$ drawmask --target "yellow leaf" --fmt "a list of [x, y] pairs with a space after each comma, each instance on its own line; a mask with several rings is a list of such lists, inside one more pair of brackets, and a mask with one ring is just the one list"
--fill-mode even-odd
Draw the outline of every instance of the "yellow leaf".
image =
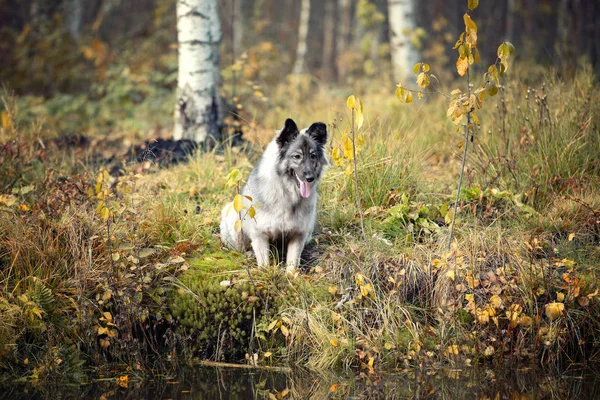
[[256, 212], [256, 210], [254, 206], [251, 206], [248, 210], [248, 214], [250, 217], [251, 218], [255, 218]]
[[414, 65], [413, 70], [414, 74], [417, 75], [421, 69], [421, 63], [418, 63]]
[[346, 168], [344, 172], [348, 176], [352, 175], [354, 171], [354, 165], [353, 163], [349, 163]]
[[463, 17], [466, 29], [466, 36], [465, 41], [469, 44], [471, 48], [475, 48], [477, 43], [477, 27], [475, 23], [467, 13], [465, 13]]
[[458, 355], [459, 351], [459, 349], [458, 345], [455, 344], [455, 345], [448, 346], [447, 350], [448, 354]]
[[334, 160], [334, 164], [337, 166], [343, 166], [344, 164], [344, 160], [341, 154], [341, 150], [340, 149], [336, 147], [337, 148], [333, 148], [332, 153], [332, 159]]
[[110, 312], [103, 312], [104, 317], [108, 322], [112, 321], [112, 316]]
[[280, 329], [281, 329], [282, 334], [287, 338], [289, 334], [289, 330], [288, 329], [285, 325], [281, 325]]
[[408, 104], [412, 103], [413, 99], [412, 93], [409, 91], [406, 96], [405, 103]]
[[103, 207], [101, 210], [101, 214], [100, 212], [101, 218], [102, 220], [107, 221], [110, 215], [110, 212], [108, 208], [107, 207]]
[[462, 57], [457, 60], [456, 65], [457, 71], [460, 76], [465, 76], [466, 72], [469, 67], [469, 62], [467, 58], [466, 57]]
[[429, 77], [426, 73], [422, 72], [417, 76], [417, 82], [418, 86], [422, 88], [426, 88], [430, 83]]
[[479, 0], [468, 0], [468, 6], [469, 10], [473, 10], [477, 8], [479, 3]]
[[330, 388], [330, 392], [334, 393], [337, 392], [338, 388], [339, 388], [339, 384], [335, 383], [337, 384], [332, 384]]
[[545, 305], [545, 313], [548, 318], [552, 321], [560, 317], [562, 314], [564, 310], [564, 304], [562, 303], [554, 302]]
[[11, 128], [12, 126], [12, 120], [9, 113], [6, 110], [2, 112], [1, 116], [2, 124], [2, 128], [7, 129]]
[[363, 125], [364, 121], [364, 117], [362, 113], [362, 112], [357, 111], [356, 118], [356, 120], [357, 130], [361, 128]]
[[403, 101], [404, 93], [405, 95], [406, 89], [403, 87], [397, 87], [395, 93], [396, 97], [401, 101]]
[[237, 195], [234, 197], [233, 205], [234, 209], [238, 214], [242, 209], [246, 208], [243, 203], [243, 196], [239, 194], [235, 194]]
[[272, 353], [273, 352], [265, 352], [264, 354], [264, 358], [268, 358], [271, 357]]
[[337, 287], [335, 286], [329, 286], [328, 288], [328, 292], [333, 295], [335, 295], [337, 292]]
[[565, 294], [561, 292], [558, 292], [557, 295], [557, 300], [560, 302], [564, 301], [565, 297]]
[[356, 150], [357, 154], [358, 154], [361, 148], [364, 147], [365, 142], [362, 134], [358, 134], [356, 138]]
[[455, 280], [455, 271], [453, 270], [449, 270], [446, 272], [446, 276], [453, 281]]
[[234, 228], [235, 232], [240, 232], [242, 229], [242, 221], [238, 219], [238, 221], [237, 219], [234, 225]]
[[100, 335], [106, 334], [108, 332], [108, 328], [104, 327], [98, 327], [97, 334]]
[[104, 340], [104, 339], [100, 341], [101, 346], [104, 350], [105, 349], [110, 346], [110, 341], [108, 340]]
[[347, 102], [346, 104], [348, 109], [351, 110], [355, 108], [356, 106], [356, 99], [354, 95], [352, 95], [348, 97]]
[[275, 320], [271, 322], [268, 327], [267, 330], [270, 331], [276, 326], [279, 321], [277, 320]]
[[495, 350], [493, 346], [489, 345], [491, 346], [486, 347], [486, 349], [484, 351], [484, 355], [489, 356], [493, 355]]
[[422, 67], [423, 71], [424, 72], [428, 72], [430, 70], [430, 66], [426, 63], [423, 63]]
[[454, 209], [452, 208], [450, 208], [446, 213], [444, 217], [444, 218], [446, 225], [451, 225], [452, 222], [454, 217]]
[[242, 176], [239, 170], [240, 169], [234, 168], [227, 176], [227, 182], [226, 187], [231, 187], [235, 185], [242, 180]]
[[574, 238], [576, 234], [574, 233], [570, 233], [568, 237], [568, 241], [571, 242]]
[[337, 339], [333, 338], [335, 339], [331, 339], [330, 342], [330, 344], [334, 347], [338, 347], [339, 343]]
[[374, 357], [370, 357], [368, 362], [368, 366], [371, 371], [373, 369], [374, 361]]
[[479, 64], [481, 59], [481, 57], [478, 49], [476, 47], [474, 50], [473, 48], [473, 52], [474, 62], [477, 64]]
[[422, 92], [418, 92], [417, 96], [418, 96], [419, 99], [422, 99], [423, 97], [423, 93]]
[[355, 283], [358, 285], [362, 285], [364, 281], [364, 278], [362, 274], [358, 273], [355, 276]]
[[19, 207], [20, 210], [23, 211], [28, 211], [29, 209], [29, 207], [25, 204], [20, 204]]
[[348, 137], [347, 137], [343, 144], [344, 148], [344, 157], [349, 160], [353, 160], [354, 158], [353, 149], [353, 145], [352, 140]]
[[499, 296], [497, 295], [493, 295], [490, 299], [490, 304], [495, 308], [501, 308], [503, 303], [503, 302]]
[[522, 326], [528, 327], [532, 325], [533, 321], [531, 317], [524, 315], [520, 317], [519, 321], [519, 325]]

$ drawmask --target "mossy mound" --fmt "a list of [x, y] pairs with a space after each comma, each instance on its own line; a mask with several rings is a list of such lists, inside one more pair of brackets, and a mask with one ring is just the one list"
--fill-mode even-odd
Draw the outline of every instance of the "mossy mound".
[[191, 260], [191, 268], [180, 278], [181, 286], [179, 290], [175, 291], [170, 304], [173, 315], [178, 320], [180, 333], [187, 339], [189, 356], [205, 358], [232, 359], [243, 357], [245, 353], [251, 351], [252, 341], [257, 326], [263, 321], [271, 319], [278, 311], [282, 299], [278, 296], [274, 296], [272, 290], [250, 278], [247, 270], [238, 270], [244, 261], [242, 255], [231, 252], [209, 254], [199, 259]]

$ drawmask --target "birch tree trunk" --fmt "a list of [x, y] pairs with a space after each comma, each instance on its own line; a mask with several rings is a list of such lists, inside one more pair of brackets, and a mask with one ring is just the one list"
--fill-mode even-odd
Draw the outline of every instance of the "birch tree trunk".
[[411, 77], [412, 69], [417, 62], [419, 56], [417, 51], [410, 41], [410, 34], [415, 30], [414, 13], [414, 5], [413, 0], [388, 0], [388, 8], [390, 32], [390, 38], [391, 56], [395, 81], [401, 81]]
[[334, 1], [329, 0], [324, 4], [323, 29], [324, 33], [323, 38], [323, 50], [322, 61], [323, 79], [330, 82], [335, 75], [334, 51], [335, 41], [334, 43], [336, 26], [335, 19], [335, 5]]
[[307, 38], [309, 21], [310, 13], [310, 0], [302, 0], [301, 6], [301, 10], [299, 28], [299, 34], [296, 54], [296, 58], [295, 63], [293, 69], [293, 74], [303, 74], [305, 67], [305, 62], [307, 47]]
[[177, 21], [179, 61], [177, 99], [175, 107], [175, 126], [173, 135], [175, 140], [188, 139], [193, 140], [198, 143], [209, 143], [221, 140], [221, 105], [219, 93], [219, 46], [222, 36], [217, 6], [218, 0], [177, 0]]
[[65, 3], [65, 21], [66, 29], [75, 40], [79, 41], [81, 33], [83, 14], [83, 0], [67, 0]]
[[347, 49], [349, 47], [350, 31], [350, 27], [352, 23], [351, 4], [350, 0], [338, 0], [337, 11], [341, 19], [341, 23], [336, 23], [336, 56], [337, 60], [336, 65], [336, 69], [338, 84], [342, 85], [346, 83], [347, 67], [340, 57]]

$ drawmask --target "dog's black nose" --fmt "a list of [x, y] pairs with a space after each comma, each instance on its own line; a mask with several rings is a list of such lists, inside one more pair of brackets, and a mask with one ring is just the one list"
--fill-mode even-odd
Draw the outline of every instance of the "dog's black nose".
[[314, 176], [307, 176], [306, 179], [308, 183], [309, 181], [309, 183], [314, 181]]

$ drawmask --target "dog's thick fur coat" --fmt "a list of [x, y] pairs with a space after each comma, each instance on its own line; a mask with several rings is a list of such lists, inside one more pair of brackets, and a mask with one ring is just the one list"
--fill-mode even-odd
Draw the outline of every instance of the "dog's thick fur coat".
[[251, 247], [260, 266], [269, 265], [270, 243], [279, 242], [287, 245], [286, 261], [288, 273], [292, 273], [299, 264], [302, 251], [306, 243], [310, 241], [315, 226], [318, 195], [317, 190], [324, 168], [328, 163], [323, 150], [327, 141], [327, 130], [325, 124], [318, 122], [300, 132], [293, 120], [287, 119], [283, 128], [268, 145], [260, 160], [251, 173], [240, 194], [251, 197], [252, 201], [244, 197], [245, 206], [255, 205], [256, 213], [254, 220], [244, 210], [240, 213], [242, 218], [242, 229], [238, 233], [235, 229], [236, 222], [241, 217], [233, 210], [233, 202], [226, 205], [222, 211], [221, 238], [225, 244], [241, 252]]

